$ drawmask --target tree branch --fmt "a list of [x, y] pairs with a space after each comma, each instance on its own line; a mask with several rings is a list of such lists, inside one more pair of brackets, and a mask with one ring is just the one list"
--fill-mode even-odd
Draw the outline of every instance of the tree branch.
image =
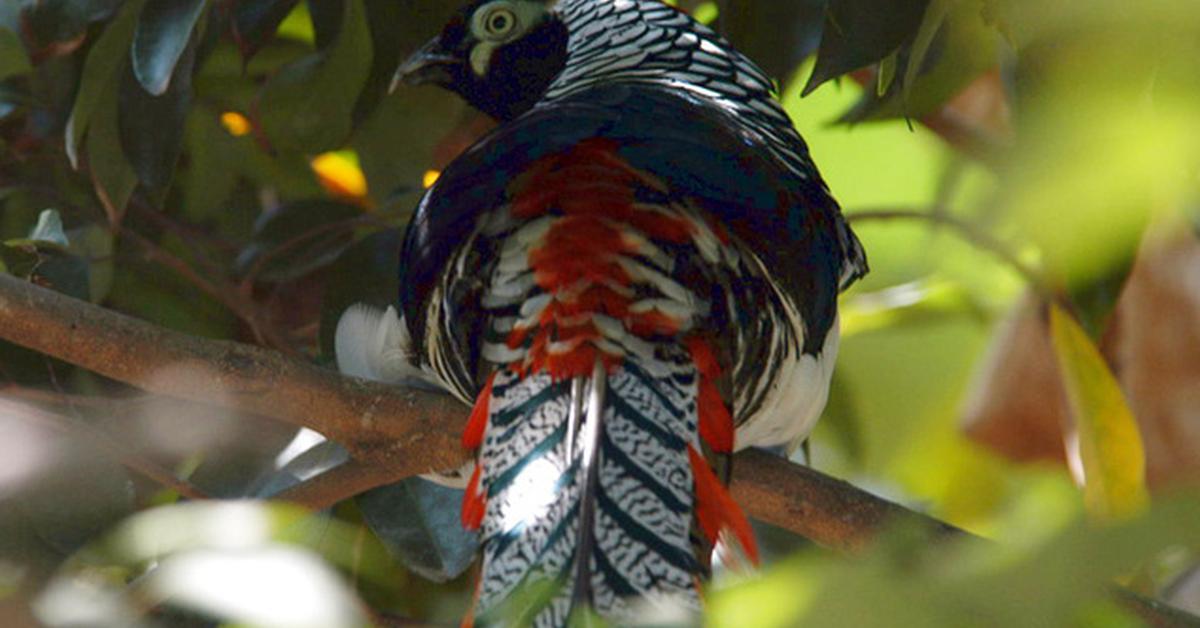
[[[0, 275], [0, 337], [150, 392], [229, 407], [316, 430], [347, 447], [355, 460], [289, 491], [284, 497], [315, 507], [323, 507], [373, 487], [421, 473], [456, 468], [467, 458], [456, 437], [465, 424], [467, 409], [449, 396], [358, 380], [260, 348], [225, 341], [201, 339], [165, 329], [60, 294], [6, 275]], [[883, 525], [901, 515], [919, 518], [940, 529], [952, 528], [815, 471], [761, 452], [744, 452], [735, 457], [734, 495], [752, 516], [803, 535], [825, 546], [846, 549], [860, 548]]]
[[[321, 509], [366, 490], [417, 474], [458, 467], [467, 458], [456, 437], [465, 423], [467, 409], [448, 396], [356, 380], [273, 352], [232, 342], [202, 339], [160, 328], [0, 273], [0, 338], [151, 392], [227, 407], [314, 429], [346, 446], [354, 459], [286, 492], [280, 497]], [[822, 546], [850, 551], [863, 547], [886, 525], [903, 517], [917, 520], [950, 537], [967, 534], [958, 529], [820, 473], [758, 450], [736, 454], [732, 494], [751, 516], [802, 535]], [[1193, 619], [1164, 605], [1139, 598], [1129, 599], [1122, 589], [1117, 598], [1155, 626], [1188, 626]]]

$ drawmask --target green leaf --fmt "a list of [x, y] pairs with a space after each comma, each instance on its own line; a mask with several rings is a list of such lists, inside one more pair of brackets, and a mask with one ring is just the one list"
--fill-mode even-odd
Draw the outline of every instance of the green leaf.
[[19, 37], [16, 33], [4, 27], [0, 27], [0, 80], [29, 72], [31, 68], [28, 57]]
[[421, 478], [413, 477], [397, 483], [373, 489], [358, 496], [357, 501], [366, 522], [388, 549], [402, 561], [409, 569], [434, 582], [445, 582], [460, 576], [473, 564], [478, 544], [477, 535], [464, 529], [458, 519], [464, 491], [442, 486]]
[[1079, 448], [1085, 479], [1085, 503], [1092, 514], [1104, 519], [1126, 517], [1141, 512], [1149, 501], [1145, 481], [1145, 457], [1141, 439], [1135, 419], [1117, 382], [1096, 347], [1075, 320], [1056, 304], [1050, 310], [1052, 340], [1078, 434]]
[[877, 75], [876, 94], [878, 96], [884, 95], [892, 85], [896, 75], [897, 63], [899, 51], [897, 50], [880, 61]]
[[983, 72], [996, 66], [998, 37], [980, 16], [978, 6], [973, 0], [934, 0], [930, 5], [914, 43], [910, 48], [900, 51], [897, 65], [904, 68], [902, 80], [892, 80], [886, 93], [864, 93], [864, 97], [838, 120], [845, 123], [903, 117], [921, 117], [937, 110]]
[[277, 148], [313, 154], [336, 148], [349, 136], [352, 126], [352, 114], [359, 94], [368, 76], [372, 57], [372, 47], [362, 0], [347, 0], [341, 28], [336, 41], [326, 49], [285, 68], [267, 84], [261, 98], [262, 124], [268, 137]]
[[122, 148], [118, 126], [118, 107], [117, 86], [111, 83], [100, 95], [96, 104], [87, 138], [88, 165], [95, 191], [105, 210], [111, 225], [120, 225], [125, 209], [137, 185], [137, 175]]
[[66, 152], [72, 167], [78, 169], [78, 151], [93, 116], [105, 93], [111, 91], [119, 70], [125, 62], [139, 12], [144, 0], [129, 0], [90, 50], [82, 70], [79, 87], [65, 131]]
[[177, 66], [193, 38], [192, 34], [206, 5], [206, 0], [146, 0], [135, 31], [132, 48], [133, 71], [138, 81], [151, 95], [158, 96], [164, 94], [167, 90]]
[[240, 0], [234, 5], [233, 18], [234, 37], [244, 62], [248, 62], [265, 44], [273, 38], [279, 26], [297, 4], [298, 0]]
[[63, 230], [63, 225], [61, 217], [57, 211], [52, 209], [46, 209], [39, 214], [38, 221], [29, 236], [29, 240], [51, 243], [64, 248], [68, 247], [70, 243]]
[[801, 95], [806, 95], [828, 80], [878, 61], [891, 54], [915, 35], [930, 0], [906, 0], [882, 3], [871, 0], [829, 0], [824, 27], [815, 67]]
[[185, 122], [192, 100], [192, 73], [199, 39], [193, 37], [179, 58], [175, 75], [164, 92], [158, 95], [147, 94], [133, 78], [136, 72], [126, 74], [121, 85], [119, 124], [121, 145], [140, 181], [160, 202], [169, 185], [182, 149]]
[[100, 303], [106, 298], [112, 288], [116, 266], [113, 256], [114, 248], [114, 236], [112, 231], [99, 223], [92, 223], [83, 227], [72, 229], [68, 234], [70, 243], [69, 251], [87, 264], [89, 285], [88, 292], [89, 300], [94, 303]]
[[89, 299], [89, 270], [86, 260], [71, 254], [56, 243], [29, 239], [20, 239], [6, 241], [0, 247], [0, 257], [11, 274], [76, 298], [84, 300]]
[[797, 64], [815, 51], [821, 41], [821, 30], [826, 7], [825, 0], [762, 0], [753, 2], [724, 3], [726, 11], [720, 22], [722, 33], [741, 51], [758, 63], [770, 76], [785, 79], [793, 74]]
[[37, 267], [41, 260], [35, 244], [25, 240], [11, 240], [0, 244], [0, 258], [3, 262], [9, 274], [24, 279], [29, 279]]
[[253, 272], [258, 279], [270, 281], [282, 281], [297, 278], [334, 262], [352, 241], [353, 221], [362, 216], [362, 210], [355, 206], [326, 200], [309, 200], [284, 205], [262, 215], [255, 226], [254, 240], [239, 254], [236, 266], [241, 274]]
[[903, 87], [906, 101], [917, 75], [921, 69], [935, 36], [941, 28], [952, 5], [957, 0], [930, 0], [911, 47], [904, 75]]
[[5, 0], [5, 4], [23, 4], [21, 15], [21, 29], [34, 49], [51, 48], [58, 43], [71, 41], [80, 38], [89, 23], [106, 19], [119, 8], [123, 0], [14, 0]]

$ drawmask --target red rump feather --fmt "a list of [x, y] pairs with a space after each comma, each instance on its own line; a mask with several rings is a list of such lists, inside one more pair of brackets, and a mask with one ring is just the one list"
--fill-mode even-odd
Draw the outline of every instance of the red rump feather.
[[715, 453], [732, 453], [734, 445], [735, 432], [731, 415], [711, 378], [701, 376], [699, 385], [698, 406], [700, 436], [711, 448]]
[[495, 370], [487, 380], [484, 387], [479, 394], [461, 439], [463, 447], [467, 449], [476, 449], [481, 445], [486, 427], [493, 382], [497, 374]]
[[755, 566], [759, 565], [759, 556], [755, 538], [747, 518], [725, 488], [716, 477], [703, 456], [690, 444], [688, 448], [689, 459], [693, 470], [696, 498], [695, 511], [700, 528], [710, 542], [716, 543], [722, 529], [729, 529], [737, 539], [746, 555]]
[[719, 363], [711, 346], [706, 340], [698, 336], [691, 336], [685, 342], [700, 375], [698, 398], [699, 429], [701, 438], [717, 453], [733, 453], [735, 433], [732, 417], [715, 384], [715, 380], [720, 376], [721, 370]]
[[461, 512], [461, 523], [466, 530], [477, 530], [481, 525], [486, 508], [486, 501], [479, 488], [481, 473], [481, 465], [477, 462], [464, 494]]

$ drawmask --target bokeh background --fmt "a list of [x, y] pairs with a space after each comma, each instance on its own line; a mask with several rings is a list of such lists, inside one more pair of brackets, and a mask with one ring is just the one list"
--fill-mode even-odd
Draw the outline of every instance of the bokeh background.
[[[842, 352], [827, 413], [808, 446], [807, 464], [996, 542], [940, 543], [913, 529], [896, 529], [859, 557], [832, 555], [778, 529], [760, 529], [769, 558], [762, 575], [722, 574], [706, 620], [716, 625], [1141, 625], [1111, 586], [1200, 612], [1200, 506], [1200, 250], [1196, 201], [1200, 158], [1200, 4], [1163, 0], [1042, 3], [1034, 0], [732, 0], [678, 4], [723, 33], [778, 78], [782, 100], [867, 249], [873, 272], [842, 298]], [[385, 89], [401, 58], [435, 33], [456, 3], [425, 0], [7, 0], [0, 4], [0, 270], [149, 322], [206, 338], [238, 340], [330, 366], [335, 320], [351, 302], [387, 305], [396, 295], [395, 259], [401, 230], [422, 192], [449, 161], [493, 123], [433, 88]], [[412, 481], [373, 491], [318, 515], [264, 499], [346, 459], [344, 450], [314, 434], [211, 406], [149, 395], [0, 340], [0, 623], [7, 625], [345, 625], [455, 622], [469, 602], [472, 539], [458, 530], [454, 491]]]

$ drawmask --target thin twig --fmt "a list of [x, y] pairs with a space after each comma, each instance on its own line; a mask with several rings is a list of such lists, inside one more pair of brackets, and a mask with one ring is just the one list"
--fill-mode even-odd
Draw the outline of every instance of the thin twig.
[[148, 260], [161, 264], [218, 301], [246, 324], [258, 342], [297, 357], [300, 353], [276, 330], [269, 323], [264, 323], [261, 308], [231, 285], [221, 285], [212, 282], [202, 276], [186, 262], [150, 240], [128, 228], [121, 228], [122, 235], [142, 248]]
[[994, 255], [1024, 278], [1030, 285], [1043, 296], [1052, 298], [1053, 293], [1044, 275], [1025, 263], [1005, 245], [986, 232], [969, 223], [944, 212], [906, 209], [886, 209], [884, 210], [867, 210], [846, 212], [847, 220], [852, 223], [860, 223], [874, 221], [912, 220], [925, 222], [949, 228], [962, 238], [978, 248]]

